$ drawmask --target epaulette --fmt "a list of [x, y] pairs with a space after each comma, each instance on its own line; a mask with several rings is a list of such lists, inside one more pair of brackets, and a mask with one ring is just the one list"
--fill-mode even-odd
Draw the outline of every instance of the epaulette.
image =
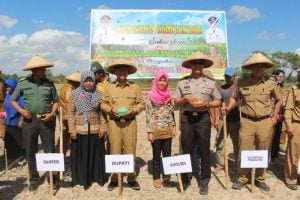
[[191, 75], [188, 75], [183, 77], [179, 80], [183, 80], [187, 79], [191, 77]]
[[294, 90], [298, 89], [298, 86], [296, 85], [294, 85], [290, 87], [290, 89], [294, 89]]
[[210, 80], [214, 81], [216, 80], [212, 77], [205, 75], [204, 76], [204, 77]]
[[19, 79], [19, 83], [20, 82], [24, 81], [28, 79], [28, 77], [23, 77]]

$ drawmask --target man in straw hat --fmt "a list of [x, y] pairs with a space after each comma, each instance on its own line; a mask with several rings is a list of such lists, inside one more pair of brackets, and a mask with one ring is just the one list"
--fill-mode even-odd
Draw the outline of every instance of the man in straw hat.
[[[195, 52], [183, 61], [182, 66], [191, 69], [191, 74], [178, 82], [174, 96], [175, 105], [180, 106], [182, 110], [181, 115], [181, 142], [183, 154], [189, 154], [193, 155], [195, 144], [198, 144], [200, 148], [201, 168], [201, 175], [197, 178], [200, 186], [200, 194], [204, 195], [208, 195], [208, 184], [211, 178], [210, 148], [211, 121], [209, 111], [209, 107], [218, 107], [220, 104], [221, 95], [219, 90], [216, 85], [216, 82], [206, 77], [203, 73], [203, 69], [212, 66], [213, 62], [209, 57], [204, 55], [199, 52]], [[188, 174], [182, 174], [184, 189], [186, 189], [190, 182]]]
[[[242, 79], [237, 82], [237, 87], [229, 101], [227, 108], [222, 111], [224, 115], [226, 110], [228, 112], [234, 108], [238, 100], [241, 99], [241, 110], [240, 131], [238, 165], [238, 179], [233, 183], [232, 188], [235, 189], [240, 189], [249, 181], [248, 177], [250, 172], [249, 168], [240, 168], [241, 156], [241, 152], [245, 150], [251, 150], [255, 147], [256, 150], [268, 150], [270, 146], [270, 143], [273, 131], [273, 126], [277, 123], [276, 119], [281, 105], [282, 93], [274, 80], [264, 80], [264, 73], [266, 68], [270, 68], [274, 66], [272, 61], [261, 53], [254, 53], [242, 66], [243, 69], [248, 69], [252, 72], [249, 77]], [[269, 191], [270, 187], [265, 182], [265, 177], [266, 169], [261, 168], [256, 170], [255, 185], [264, 191]], [[274, 109], [272, 112], [272, 97], [275, 101]], [[273, 114], [271, 118], [271, 113]]]
[[[2, 68], [0, 68], [0, 112], [5, 112], [4, 103], [6, 90], [5, 87], [5, 83], [1, 76], [2, 74]], [[4, 119], [0, 119], [0, 138], [4, 138], [5, 132], [5, 130]]]
[[[43, 149], [45, 153], [55, 153], [55, 140], [54, 142], [55, 134], [55, 117], [58, 107], [58, 97], [56, 89], [53, 82], [46, 78], [46, 68], [53, 67], [53, 65], [39, 55], [34, 55], [22, 70], [27, 71], [31, 70], [32, 75], [19, 82], [11, 98], [11, 105], [21, 114], [24, 119], [24, 123], [22, 129], [23, 130], [26, 153], [29, 171], [29, 190], [32, 191], [36, 190], [39, 184], [39, 175], [37, 171], [35, 155], [38, 151], [38, 139], [39, 135], [41, 138]], [[21, 108], [17, 101], [20, 95], [24, 95], [24, 108]], [[54, 186], [58, 188], [58, 177], [54, 176]]]
[[[80, 84], [80, 71], [76, 71], [65, 77], [65, 81], [66, 79], [67, 81], [62, 87], [60, 91], [59, 98], [59, 105], [62, 109], [62, 120], [64, 128], [63, 133], [63, 151], [65, 157], [67, 151], [70, 147], [70, 139], [68, 123], [67, 114], [67, 105], [69, 101], [70, 97], [72, 91], [77, 88]], [[71, 179], [70, 172], [68, 169], [65, 173], [65, 180], [69, 180]], [[59, 152], [59, 146], [60, 142], [59, 140], [56, 147], [56, 151]]]
[[291, 87], [288, 91], [287, 100], [285, 108], [284, 117], [287, 128], [286, 133], [287, 131], [288, 137], [287, 148], [286, 155], [284, 171], [285, 175], [285, 183], [288, 188], [292, 190], [297, 190], [297, 168], [299, 173], [300, 142], [300, 85], [300, 69], [298, 69], [297, 74], [298, 84]]
[[[110, 150], [111, 154], [136, 154], [137, 132], [137, 122], [135, 116], [143, 110], [145, 106], [140, 87], [138, 85], [128, 81], [127, 76], [136, 72], [137, 70], [133, 63], [123, 59], [118, 59], [108, 67], [108, 72], [116, 75], [117, 80], [106, 87], [103, 94], [101, 102], [101, 109], [109, 115], [109, 134]], [[140, 186], [136, 179], [135, 173], [129, 173], [127, 179], [128, 183], [131, 188], [135, 190], [140, 190]], [[111, 181], [108, 187], [109, 192], [118, 186], [117, 179], [117, 174], [112, 174]]]

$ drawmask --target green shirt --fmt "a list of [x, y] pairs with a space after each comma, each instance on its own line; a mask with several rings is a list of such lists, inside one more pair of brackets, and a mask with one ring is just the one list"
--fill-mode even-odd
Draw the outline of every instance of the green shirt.
[[33, 114], [40, 114], [47, 113], [51, 112], [52, 108], [52, 104], [55, 102], [58, 102], [58, 94], [53, 82], [46, 78], [35, 80], [31, 77], [29, 77], [24, 80], [19, 82], [11, 97], [12, 100], [16, 101], [19, 97], [23, 95], [24, 99], [24, 109], [28, 111]]

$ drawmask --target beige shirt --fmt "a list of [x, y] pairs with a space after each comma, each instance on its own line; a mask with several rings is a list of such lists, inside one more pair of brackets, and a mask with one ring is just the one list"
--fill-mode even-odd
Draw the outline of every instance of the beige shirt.
[[[204, 76], [201, 77], [201, 80], [199, 84], [196, 84], [196, 81], [190, 76], [187, 77], [179, 81], [177, 85], [176, 90], [173, 96], [174, 99], [179, 98], [181, 98], [185, 96], [195, 96], [197, 99], [205, 101], [209, 101], [222, 98], [220, 92], [219, 88], [217, 86], [215, 81], [208, 78]], [[182, 107], [184, 112], [185, 111], [208, 111], [208, 107], [195, 108], [193, 107], [189, 104], [184, 104]]]
[[106, 113], [110, 115], [111, 114], [111, 110], [112, 108], [125, 107], [128, 109], [132, 109], [135, 113], [136, 114], [140, 113], [145, 107], [145, 103], [142, 95], [140, 87], [136, 84], [134, 83], [128, 82], [123, 86], [122, 86], [117, 82], [109, 84], [108, 84], [103, 93], [101, 100], [101, 109]]
[[238, 81], [236, 89], [232, 96], [236, 101], [241, 100], [241, 112], [245, 114], [254, 118], [259, 118], [271, 114], [272, 110], [272, 97], [276, 101], [282, 101], [282, 95], [281, 88], [277, 86], [275, 81], [271, 80], [266, 81], [262, 80], [256, 83], [252, 80], [251, 76]]
[[300, 123], [300, 85], [296, 85], [289, 88], [287, 98], [286, 104], [284, 110], [285, 110], [284, 114], [285, 122], [288, 128], [291, 128], [292, 126], [292, 122], [294, 121], [298, 121], [296, 122]]

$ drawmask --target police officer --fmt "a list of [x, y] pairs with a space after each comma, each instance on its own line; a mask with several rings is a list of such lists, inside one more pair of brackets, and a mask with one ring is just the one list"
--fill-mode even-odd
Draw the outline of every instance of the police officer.
[[298, 69], [297, 73], [298, 84], [291, 87], [288, 91], [287, 100], [285, 108], [284, 117], [287, 128], [288, 139], [286, 156], [284, 169], [285, 175], [285, 182], [286, 186], [292, 190], [297, 190], [297, 168], [299, 171], [300, 141], [300, 69]]
[[[1, 76], [2, 72], [2, 68], [0, 68], [0, 112], [5, 112], [4, 103], [6, 90], [5, 87], [5, 83]], [[0, 119], [0, 138], [4, 138], [5, 132], [5, 130], [4, 119]]]
[[[136, 151], [137, 135], [137, 122], [135, 116], [142, 111], [145, 107], [145, 105], [140, 88], [138, 85], [128, 81], [127, 76], [136, 72], [137, 70], [133, 63], [123, 59], [119, 59], [114, 62], [108, 67], [108, 72], [117, 75], [117, 80], [107, 86], [103, 94], [101, 101], [101, 109], [109, 115], [109, 124], [108, 122], [109, 132], [110, 150], [111, 154], [131, 154], [135, 155]], [[129, 173], [127, 179], [128, 183], [131, 188], [135, 190], [140, 190], [140, 186], [136, 179], [135, 173]], [[118, 186], [117, 181], [117, 174], [112, 174], [111, 181], [108, 186], [109, 191], [113, 190], [114, 188]], [[121, 107], [126, 107], [128, 111], [127, 113], [121, 113], [116, 110]]]
[[[254, 53], [242, 66], [242, 68], [251, 70], [251, 74], [249, 77], [242, 79], [237, 82], [237, 87], [229, 101], [228, 107], [224, 110], [228, 111], [232, 110], [236, 106], [236, 102], [241, 98], [241, 111], [239, 148], [238, 167], [238, 179], [233, 183], [232, 188], [235, 189], [240, 189], [247, 183], [250, 170], [249, 168], [240, 168], [241, 155], [241, 151], [247, 150], [251, 150], [255, 147], [256, 150], [269, 150], [273, 130], [273, 126], [277, 123], [276, 119], [281, 105], [282, 93], [274, 80], [264, 80], [264, 73], [266, 68], [270, 68], [274, 66], [273, 62], [261, 53]], [[256, 172], [255, 185], [265, 191], [269, 191], [270, 187], [265, 182], [265, 177], [266, 169], [257, 169]], [[272, 97], [275, 101], [274, 111], [272, 113]], [[269, 115], [273, 113], [272, 117]]]
[[[29, 190], [33, 191], [37, 189], [39, 182], [39, 175], [37, 171], [36, 164], [35, 155], [38, 151], [38, 138], [40, 134], [44, 153], [54, 153], [55, 151], [54, 143], [55, 133], [55, 113], [57, 112], [58, 104], [58, 97], [56, 89], [53, 82], [46, 78], [46, 68], [53, 67], [53, 65], [39, 55], [34, 55], [31, 59], [24, 67], [23, 71], [31, 70], [32, 75], [19, 83], [16, 88], [11, 97], [11, 104], [24, 118], [23, 130], [26, 153], [29, 171]], [[24, 108], [21, 108], [16, 101], [22, 94], [24, 97]], [[54, 176], [54, 186], [58, 188], [58, 177]]]
[[[211, 178], [210, 148], [211, 122], [209, 112], [209, 107], [218, 107], [220, 104], [221, 95], [216, 85], [216, 82], [203, 75], [203, 68], [207, 68], [213, 65], [213, 61], [209, 57], [204, 55], [199, 52], [195, 52], [183, 61], [182, 66], [191, 69], [191, 75], [183, 79], [178, 82], [174, 96], [174, 101], [176, 106], [182, 106], [181, 119], [181, 142], [183, 154], [189, 154], [193, 155], [195, 144], [198, 144], [200, 148], [201, 168], [201, 174], [198, 181], [200, 185], [200, 194], [204, 195], [208, 195], [208, 184]], [[185, 190], [190, 183], [190, 181], [187, 174], [182, 174], [183, 185]]]

